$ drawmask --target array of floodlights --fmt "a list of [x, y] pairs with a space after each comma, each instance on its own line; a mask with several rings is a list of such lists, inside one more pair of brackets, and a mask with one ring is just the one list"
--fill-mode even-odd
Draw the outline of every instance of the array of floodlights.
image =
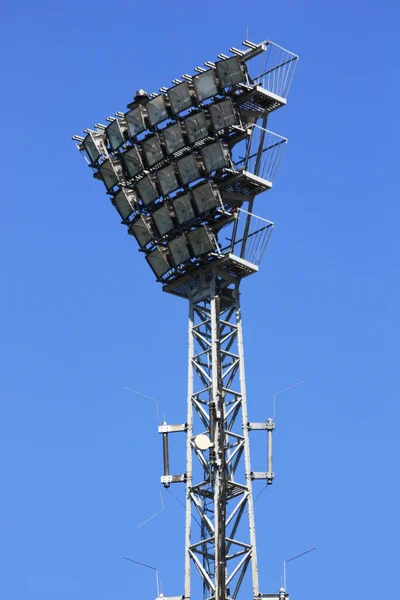
[[[127, 112], [107, 118], [109, 125], [95, 124], [95, 130], [85, 130], [86, 137], [74, 136], [79, 149], [95, 172], [94, 176], [102, 181], [129, 234], [135, 237], [157, 279], [166, 282], [222, 255], [217, 233], [238, 216], [238, 207], [272, 185], [272, 180], [287, 140], [265, 129], [266, 119], [270, 112], [285, 104], [298, 57], [270, 42], [256, 44], [245, 40], [246, 52], [231, 47], [231, 56], [221, 54], [218, 61], [205, 63], [206, 69], [197, 66], [195, 76], [183, 75], [182, 80], [174, 79], [171, 89], [161, 88], [159, 94], [148, 94], [142, 90], [138, 91]], [[262, 56], [259, 75], [251, 78], [249, 61]], [[253, 153], [256, 127], [258, 133], [257, 150]], [[261, 118], [263, 127], [256, 125]], [[232, 194], [232, 181], [236, 193]]]

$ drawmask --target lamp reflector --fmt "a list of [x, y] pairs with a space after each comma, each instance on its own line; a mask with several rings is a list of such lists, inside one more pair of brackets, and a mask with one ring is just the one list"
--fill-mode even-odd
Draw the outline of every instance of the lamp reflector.
[[103, 139], [99, 136], [94, 136], [93, 134], [89, 133], [85, 138], [83, 142], [83, 146], [89, 158], [91, 163], [94, 163], [103, 153], [105, 149]]
[[146, 139], [142, 143], [142, 147], [144, 151], [147, 161], [149, 167], [151, 167], [162, 160], [164, 156], [158, 135], [156, 135]]
[[237, 55], [233, 57], [216, 62], [216, 67], [217, 73], [220, 83], [223, 88], [245, 82], [246, 79], [245, 74], [245, 69]]
[[203, 147], [201, 151], [205, 167], [205, 170], [209, 173], [230, 165], [230, 153], [227, 147], [220, 142], [216, 142], [216, 143]]
[[193, 195], [194, 202], [198, 212], [198, 214], [202, 214], [212, 209], [221, 204], [218, 189], [214, 189], [210, 182], [207, 182], [198, 186], [197, 186], [191, 190]]
[[178, 171], [183, 185], [187, 185], [189, 183], [194, 181], [200, 177], [200, 175], [196, 161], [192, 153], [177, 162]]
[[107, 127], [105, 131], [112, 150], [115, 151], [124, 143], [124, 134], [121, 125], [122, 124], [121, 119], [116, 119], [109, 125]]
[[216, 244], [213, 233], [203, 226], [188, 233], [188, 237], [190, 245], [192, 249], [194, 256], [199, 257], [216, 249]]
[[150, 221], [141, 216], [139, 216], [136, 220], [132, 222], [129, 228], [128, 232], [135, 237], [139, 244], [142, 248], [146, 246], [154, 237], [152, 230], [151, 231]]
[[172, 109], [176, 116], [180, 112], [188, 108], [192, 105], [192, 101], [190, 93], [188, 86], [186, 82], [183, 82], [169, 89], [167, 93], [170, 101]]
[[168, 118], [168, 114], [163, 95], [159, 95], [147, 102], [146, 106], [148, 113], [148, 117], [151, 125], [154, 126]]
[[231, 100], [229, 99], [216, 103], [211, 105], [209, 109], [212, 122], [215, 130], [220, 130], [238, 123], [238, 120]]
[[152, 215], [154, 221], [160, 236], [163, 236], [174, 228], [174, 224], [172, 220], [170, 212], [167, 206], [163, 205], [159, 210], [155, 211]]
[[204, 113], [203, 111], [197, 113], [186, 118], [184, 122], [186, 127], [186, 132], [191, 145], [203, 139], [208, 136], [208, 128]]
[[179, 122], [175, 124], [164, 129], [162, 133], [167, 151], [168, 154], [171, 154], [183, 148], [185, 144], [182, 134], [181, 128]]
[[[106, 160], [99, 168], [99, 172], [108, 191], [114, 187], [118, 183], [119, 179], [119, 175], [116, 169], [117, 165], [112, 163], [110, 160]], [[118, 166], [118, 172], [120, 169], [119, 164]]]
[[122, 155], [122, 158], [125, 169], [129, 177], [130, 178], [134, 177], [144, 169], [144, 167], [141, 154], [136, 146], [130, 149]]
[[130, 215], [135, 211], [137, 199], [134, 191], [130, 189], [122, 188], [113, 198], [113, 204], [123, 220], [128, 219]]
[[182, 263], [190, 259], [190, 255], [187, 243], [185, 238], [183, 235], [168, 243], [168, 247], [170, 251], [173, 262], [175, 266], [179, 266]]
[[157, 247], [157, 248], [148, 254], [147, 253], [146, 259], [158, 279], [161, 277], [171, 269], [167, 256], [167, 252], [165, 248], [161, 248]]
[[155, 200], [159, 195], [157, 191], [154, 183], [152, 179], [147, 175], [136, 183], [136, 188], [140, 197], [144, 204], [146, 206]]
[[125, 119], [128, 129], [129, 135], [132, 139], [147, 129], [144, 118], [144, 112], [142, 107], [138, 106], [125, 114]]
[[218, 91], [216, 81], [213, 70], [209, 70], [194, 77], [193, 80], [197, 98], [199, 102], [203, 102], [202, 101], [218, 94]]
[[195, 214], [191, 203], [190, 196], [190, 192], [175, 198], [172, 203], [176, 216], [180, 225], [194, 218]]
[[177, 179], [173, 165], [168, 165], [168, 166], [158, 171], [157, 174], [159, 184], [162, 191], [163, 196], [166, 196], [180, 187], [180, 185]]

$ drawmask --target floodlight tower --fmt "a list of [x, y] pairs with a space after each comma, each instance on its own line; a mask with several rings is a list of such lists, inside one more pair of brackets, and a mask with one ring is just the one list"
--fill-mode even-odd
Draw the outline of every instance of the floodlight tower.
[[[263, 478], [269, 484], [273, 482], [272, 447], [273, 420], [261, 423], [249, 422], [247, 411], [240, 292], [242, 279], [256, 272], [273, 229], [273, 222], [253, 215], [254, 197], [271, 189], [287, 140], [267, 129], [267, 120], [271, 112], [285, 105], [298, 57], [268, 40], [258, 44], [245, 40], [243, 50], [231, 48], [228, 55], [220, 54], [216, 62], [207, 61], [193, 76], [185, 74], [155, 95], [139, 90], [125, 113], [119, 112], [107, 119], [108, 125], [96, 124], [94, 130], [87, 129], [85, 137], [73, 136], [93, 171], [95, 177], [103, 181], [112, 202], [128, 231], [134, 237], [164, 291], [189, 300], [189, 336], [187, 416], [185, 424], [172, 425], [164, 422], [158, 429], [163, 439], [164, 473], [160, 480], [165, 487], [181, 482], [186, 485], [185, 574], [183, 594], [172, 599], [198, 600], [200, 584], [204, 600], [240, 600], [244, 576], [251, 564], [253, 598], [288, 598], [284, 589], [277, 594], [261, 594], [259, 590], [252, 482]], [[249, 434], [255, 430], [267, 431], [268, 457], [265, 471], [257, 472], [251, 468]], [[169, 462], [169, 435], [179, 432], [186, 433], [186, 471], [181, 474], [171, 474]], [[198, 583], [194, 582], [193, 565], [199, 574]]]

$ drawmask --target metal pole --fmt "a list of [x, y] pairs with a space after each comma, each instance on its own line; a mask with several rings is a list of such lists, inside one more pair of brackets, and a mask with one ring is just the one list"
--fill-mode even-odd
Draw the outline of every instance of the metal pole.
[[191, 508], [192, 466], [193, 459], [191, 441], [193, 429], [193, 407], [192, 403], [193, 387], [193, 365], [194, 343], [193, 335], [194, 313], [194, 308], [192, 300], [190, 298], [189, 305], [188, 350], [188, 381], [187, 404], [187, 423], [186, 446], [186, 511], [185, 534], [185, 571], [184, 594], [185, 600], [190, 600], [191, 590], [191, 558], [189, 553], [189, 549], [191, 541], [191, 523], [192, 519]]
[[220, 296], [216, 293], [214, 279], [213, 294], [211, 301], [212, 358], [212, 391], [216, 412], [215, 451], [214, 488], [214, 512], [215, 534], [215, 600], [226, 600], [226, 538], [225, 534], [226, 512], [226, 470], [225, 447], [225, 415], [222, 388], [221, 356], [220, 347]]
[[249, 439], [247, 406], [245, 376], [243, 337], [239, 295], [239, 291], [237, 290], [236, 320], [238, 333], [238, 350], [240, 361], [240, 384], [242, 403], [242, 417], [243, 435], [245, 440], [244, 449], [244, 455], [246, 482], [248, 489], [248, 513], [250, 537], [251, 552], [253, 595], [254, 599], [259, 596], [259, 590], [258, 571], [256, 545], [256, 538], [253, 497], [252, 491], [251, 470], [250, 448]]

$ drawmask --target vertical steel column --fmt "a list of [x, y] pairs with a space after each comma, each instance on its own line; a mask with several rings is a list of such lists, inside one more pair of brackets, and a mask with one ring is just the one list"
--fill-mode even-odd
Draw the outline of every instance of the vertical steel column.
[[186, 446], [186, 511], [185, 534], [185, 571], [184, 594], [185, 600], [190, 600], [191, 578], [191, 560], [189, 550], [191, 539], [191, 527], [192, 515], [191, 511], [192, 505], [191, 498], [192, 476], [192, 466], [193, 460], [191, 443], [193, 428], [193, 407], [192, 403], [193, 387], [193, 365], [194, 343], [193, 333], [194, 315], [194, 308], [191, 299], [189, 305], [188, 342], [188, 380], [187, 403], [187, 423]]
[[242, 401], [242, 414], [243, 434], [245, 439], [244, 452], [246, 479], [248, 490], [248, 516], [249, 522], [250, 542], [252, 549], [252, 572], [253, 594], [255, 599], [259, 593], [258, 570], [256, 544], [256, 537], [255, 526], [254, 509], [251, 474], [250, 448], [248, 426], [247, 400], [246, 393], [243, 338], [241, 314], [239, 295], [238, 296], [236, 310], [236, 319], [238, 334], [238, 350], [240, 361], [240, 382]]
[[212, 398], [216, 411], [216, 428], [214, 444], [215, 454], [215, 464], [213, 476], [214, 490], [214, 514], [215, 540], [214, 544], [215, 552], [215, 600], [226, 600], [226, 538], [225, 533], [226, 511], [226, 488], [227, 484], [226, 476], [225, 441], [225, 411], [222, 390], [222, 370], [220, 336], [220, 299], [213, 285], [211, 301], [212, 360]]

